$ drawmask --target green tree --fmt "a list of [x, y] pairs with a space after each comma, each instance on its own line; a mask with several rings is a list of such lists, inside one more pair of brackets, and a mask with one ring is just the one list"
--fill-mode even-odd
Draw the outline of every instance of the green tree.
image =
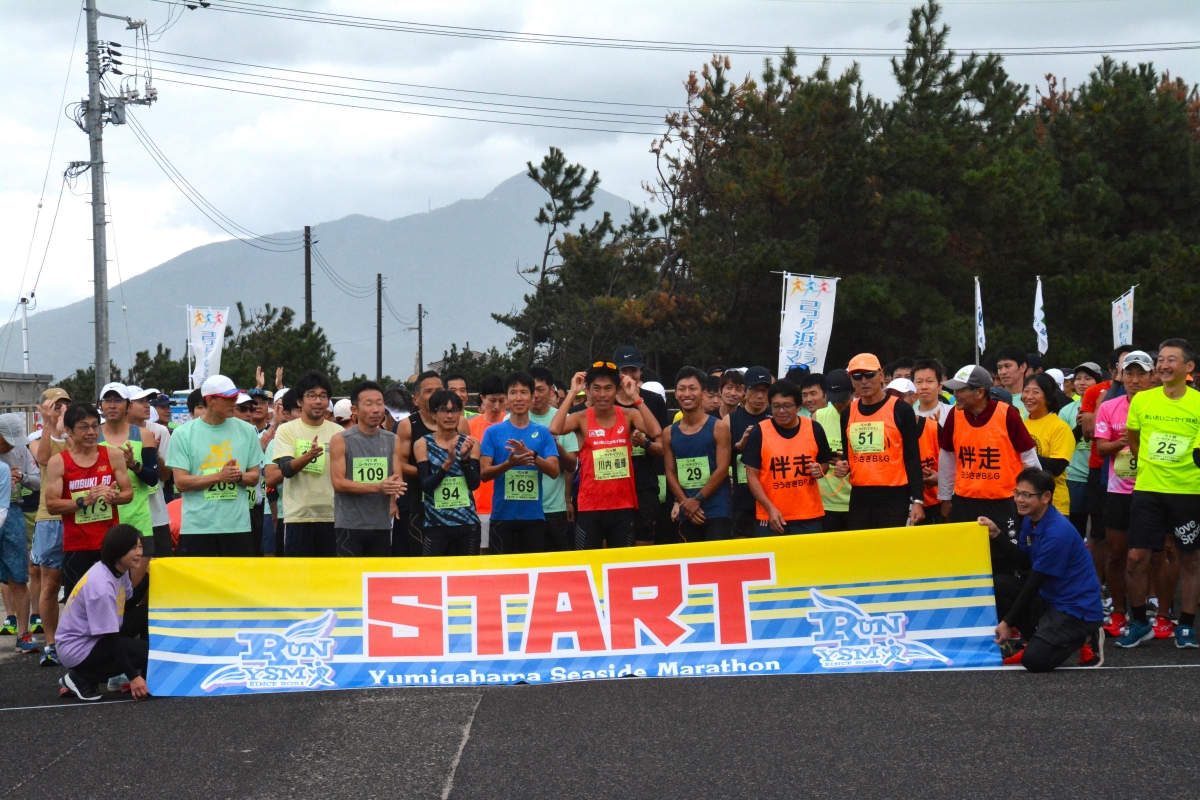
[[[54, 385], [67, 392], [73, 402], [85, 402], [94, 403], [99, 400], [94, 396], [96, 391], [94, 366], [90, 366], [85, 369], [77, 369], [74, 374], [60, 381]], [[110, 379], [114, 382], [121, 382], [121, 370], [114, 362], [110, 362]]]
[[134, 364], [130, 368], [127, 377], [127, 383], [145, 388], [158, 388], [161, 392], [168, 393], [188, 387], [189, 368], [186, 358], [177, 360], [171, 358], [171, 350], [159, 343], [153, 357], [147, 349], [136, 353]]
[[480, 354], [471, 350], [468, 341], [460, 351], [454, 342], [449, 351], [444, 351], [440, 372], [443, 378], [448, 375], [458, 374], [463, 376], [472, 391], [476, 390], [484, 378], [492, 375], [502, 377], [522, 366], [514, 353], [501, 353], [494, 347], [485, 353]]
[[239, 327], [235, 334], [231, 326], [226, 327], [220, 370], [240, 387], [254, 387], [256, 382], [256, 369], [261, 366], [267, 376], [273, 376], [275, 368], [283, 367], [285, 384], [307, 370], [314, 369], [325, 373], [336, 386], [340, 385], [334, 350], [330, 346], [322, 329], [314, 323], [306, 323], [294, 328], [295, 312], [289, 307], [277, 308], [268, 303], [263, 310], [246, 311], [242, 303], [238, 302]]

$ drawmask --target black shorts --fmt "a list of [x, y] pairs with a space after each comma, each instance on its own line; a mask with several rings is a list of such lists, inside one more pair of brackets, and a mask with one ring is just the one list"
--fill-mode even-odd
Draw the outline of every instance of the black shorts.
[[75, 586], [90, 568], [100, 560], [101, 550], [84, 550], [82, 551], [68, 551], [64, 552], [62, 565], [61, 580], [65, 598], [69, 598]]
[[824, 516], [815, 519], [786, 521], [783, 534], [777, 534], [769, 525], [768, 521], [759, 521], [755, 533], [755, 537], [765, 537], [781, 535], [792, 535], [822, 533]]
[[481, 540], [481, 528], [477, 525], [463, 525], [459, 526], [429, 526], [424, 529], [422, 556], [476, 556], [480, 554]]
[[337, 528], [335, 532], [336, 544], [336, 552], [339, 557], [386, 557], [391, 555], [391, 530], [387, 528], [381, 529], [353, 529]]
[[1093, 520], [1093, 528], [1102, 527], [1095, 522], [1102, 519], [1106, 502], [1107, 489], [1102, 476], [1103, 467], [1089, 468], [1087, 484], [1087, 509]]
[[285, 548], [289, 557], [334, 557], [337, 551], [334, 522], [290, 522], [285, 522]]
[[849, 530], [863, 530], [902, 527], [907, 525], [911, 503], [909, 488], [905, 486], [872, 486], [854, 487], [851, 493], [848, 515]]
[[1128, 543], [1130, 549], [1142, 549], [1158, 552], [1163, 550], [1166, 537], [1169, 531], [1174, 537], [1177, 549], [1183, 552], [1194, 552], [1200, 548], [1200, 496], [1140, 491], [1135, 489], [1132, 494]]
[[841, 532], [850, 530], [849, 525], [849, 511], [843, 511], [835, 512], [827, 511], [821, 519], [822, 527], [822, 532]]
[[731, 534], [735, 538], [750, 538], [756, 536], [756, 529], [758, 524], [755, 509], [751, 509], [731, 512], [732, 528]]
[[1104, 520], [1108, 529], [1120, 532], [1127, 532], [1130, 527], [1132, 494], [1124, 494], [1108, 492], [1104, 512]]
[[567, 520], [567, 511], [546, 513], [546, 543], [548, 551], [568, 551], [574, 549], [574, 538], [573, 523]]
[[[955, 494], [952, 499], [949, 523], [976, 522], [980, 516], [987, 518], [994, 522], [1014, 546], [1018, 541], [1022, 519], [1017, 511], [1015, 500], [1011, 498], [994, 500], [985, 499], [967, 498]], [[1029, 566], [1027, 560], [1020, 560], [1010, 556], [1013, 551], [1004, 549], [991, 542], [992, 566], [994, 574], [1012, 574]]]
[[178, 555], [192, 557], [254, 557], [256, 553], [254, 535], [249, 531], [236, 533], [206, 534], [185, 534], [180, 536]]
[[489, 553], [509, 555], [515, 554], [547, 552], [547, 524], [544, 519], [534, 520], [496, 520], [493, 515], [490, 522], [489, 537]]
[[674, 502], [673, 497], [666, 502], [660, 503], [657, 516], [654, 542], [656, 545], [677, 544], [682, 542], [679, 535], [679, 527], [676, 521], [671, 518]]
[[599, 549], [604, 542], [609, 548], [633, 546], [636, 509], [625, 509], [590, 511], [576, 511], [576, 550]]
[[700, 542], [729, 540], [732, 536], [732, 521], [729, 517], [713, 518], [707, 518], [704, 524], [697, 526], [687, 519], [680, 517], [678, 524], [679, 537], [685, 542]]
[[[159, 526], [154, 526], [152, 539], [153, 543], [153, 552], [150, 554], [157, 558], [172, 556], [174, 553], [174, 545], [169, 525], [161, 525]], [[144, 538], [143, 547], [145, 548], [146, 542]]]
[[634, 521], [635, 529], [635, 537], [638, 542], [654, 542], [659, 508], [658, 498], [659, 494], [657, 483], [653, 487], [638, 488], [636, 493], [638, 505], [637, 513]]

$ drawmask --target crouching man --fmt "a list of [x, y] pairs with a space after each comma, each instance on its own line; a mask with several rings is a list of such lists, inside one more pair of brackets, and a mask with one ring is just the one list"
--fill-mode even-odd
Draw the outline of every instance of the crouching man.
[[[1016, 506], [1023, 519], [1018, 546], [1031, 560], [1031, 570], [1019, 595], [997, 627], [995, 641], [1002, 645], [1013, 636], [1013, 620], [1028, 614], [1032, 604], [1040, 603], [1042, 608], [1036, 628], [1023, 650], [1004, 663], [1020, 663], [1030, 672], [1048, 672], [1063, 664], [1072, 653], [1079, 652], [1079, 666], [1098, 666], [1102, 661], [1091, 648], [1103, 619], [1101, 588], [1089, 552], [1074, 526], [1051, 504], [1056, 481], [1047, 471], [1029, 467], [1019, 474], [1014, 495]], [[992, 539], [1002, 535], [999, 527], [990, 519], [979, 517], [979, 523], [987, 528]]]

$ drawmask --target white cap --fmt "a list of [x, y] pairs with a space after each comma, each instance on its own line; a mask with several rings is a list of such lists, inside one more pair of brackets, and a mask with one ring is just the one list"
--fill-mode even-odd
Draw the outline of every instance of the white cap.
[[655, 381], [651, 381], [642, 384], [642, 388], [654, 392], [662, 397], [666, 401], [666, 394], [665, 387], [659, 382]]
[[290, 389], [284, 388], [276, 392], [273, 399], [274, 403], [278, 403], [282, 400], [289, 390]]
[[128, 388], [124, 384], [117, 382], [110, 382], [103, 386], [99, 395], [101, 399], [110, 392], [116, 392], [122, 398], [128, 400], [130, 399]]
[[148, 388], [144, 389], [137, 386], [132, 385], [127, 387], [129, 398], [130, 401], [156, 397], [160, 393], [158, 389], [154, 388]]
[[252, 401], [252, 399], [247, 393], [239, 391], [236, 401], [236, 405], [241, 405]]
[[201, 389], [201, 395], [206, 398], [213, 396], [217, 396], [229, 398], [236, 398], [240, 392], [231, 379], [222, 375], [214, 375], [206, 379], [203, 383]]
[[[0, 415], [0, 437], [12, 447], [26, 446], [29, 440], [26, 434], [24, 415], [15, 412]], [[2, 489], [7, 492], [7, 486]]]
[[334, 403], [331, 398], [327, 403], [327, 410], [329, 413], [333, 413], [335, 409]]
[[897, 378], [887, 385], [886, 389], [891, 390], [895, 390], [903, 394], [916, 392], [916, 388], [914, 384], [910, 379], [904, 378]]
[[1064, 385], [1064, 373], [1059, 369], [1055, 368], [1045, 369], [1045, 373], [1054, 379], [1060, 390], [1062, 390]]
[[150, 412], [149, 422], [158, 423], [160, 418], [158, 413], [156, 407], [152, 406], [151, 405]]
[[351, 402], [348, 398], [344, 398], [337, 401], [333, 407], [333, 415], [335, 419], [350, 420], [352, 413], [352, 407]]
[[395, 422], [398, 422], [410, 416], [412, 412], [398, 410], [387, 406], [387, 410]]

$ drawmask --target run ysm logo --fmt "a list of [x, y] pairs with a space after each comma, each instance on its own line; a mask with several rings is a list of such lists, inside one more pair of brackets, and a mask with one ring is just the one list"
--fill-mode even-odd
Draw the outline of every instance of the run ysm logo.
[[335, 612], [328, 610], [318, 617], [294, 623], [281, 633], [247, 630], [236, 633], [236, 640], [248, 649], [239, 656], [239, 663], [222, 667], [207, 676], [200, 686], [207, 692], [220, 688], [241, 687], [254, 690], [309, 689], [337, 686], [332, 679], [335, 670], [330, 666], [336, 644], [331, 634], [338, 620]]
[[907, 616], [899, 611], [872, 616], [855, 603], [847, 599], [824, 594], [812, 588], [810, 594], [815, 607], [806, 617], [813, 626], [814, 651], [819, 657], [823, 668], [891, 667], [895, 665], [908, 665], [918, 660], [935, 660], [947, 665], [952, 663], [950, 659], [922, 642], [906, 641]]

